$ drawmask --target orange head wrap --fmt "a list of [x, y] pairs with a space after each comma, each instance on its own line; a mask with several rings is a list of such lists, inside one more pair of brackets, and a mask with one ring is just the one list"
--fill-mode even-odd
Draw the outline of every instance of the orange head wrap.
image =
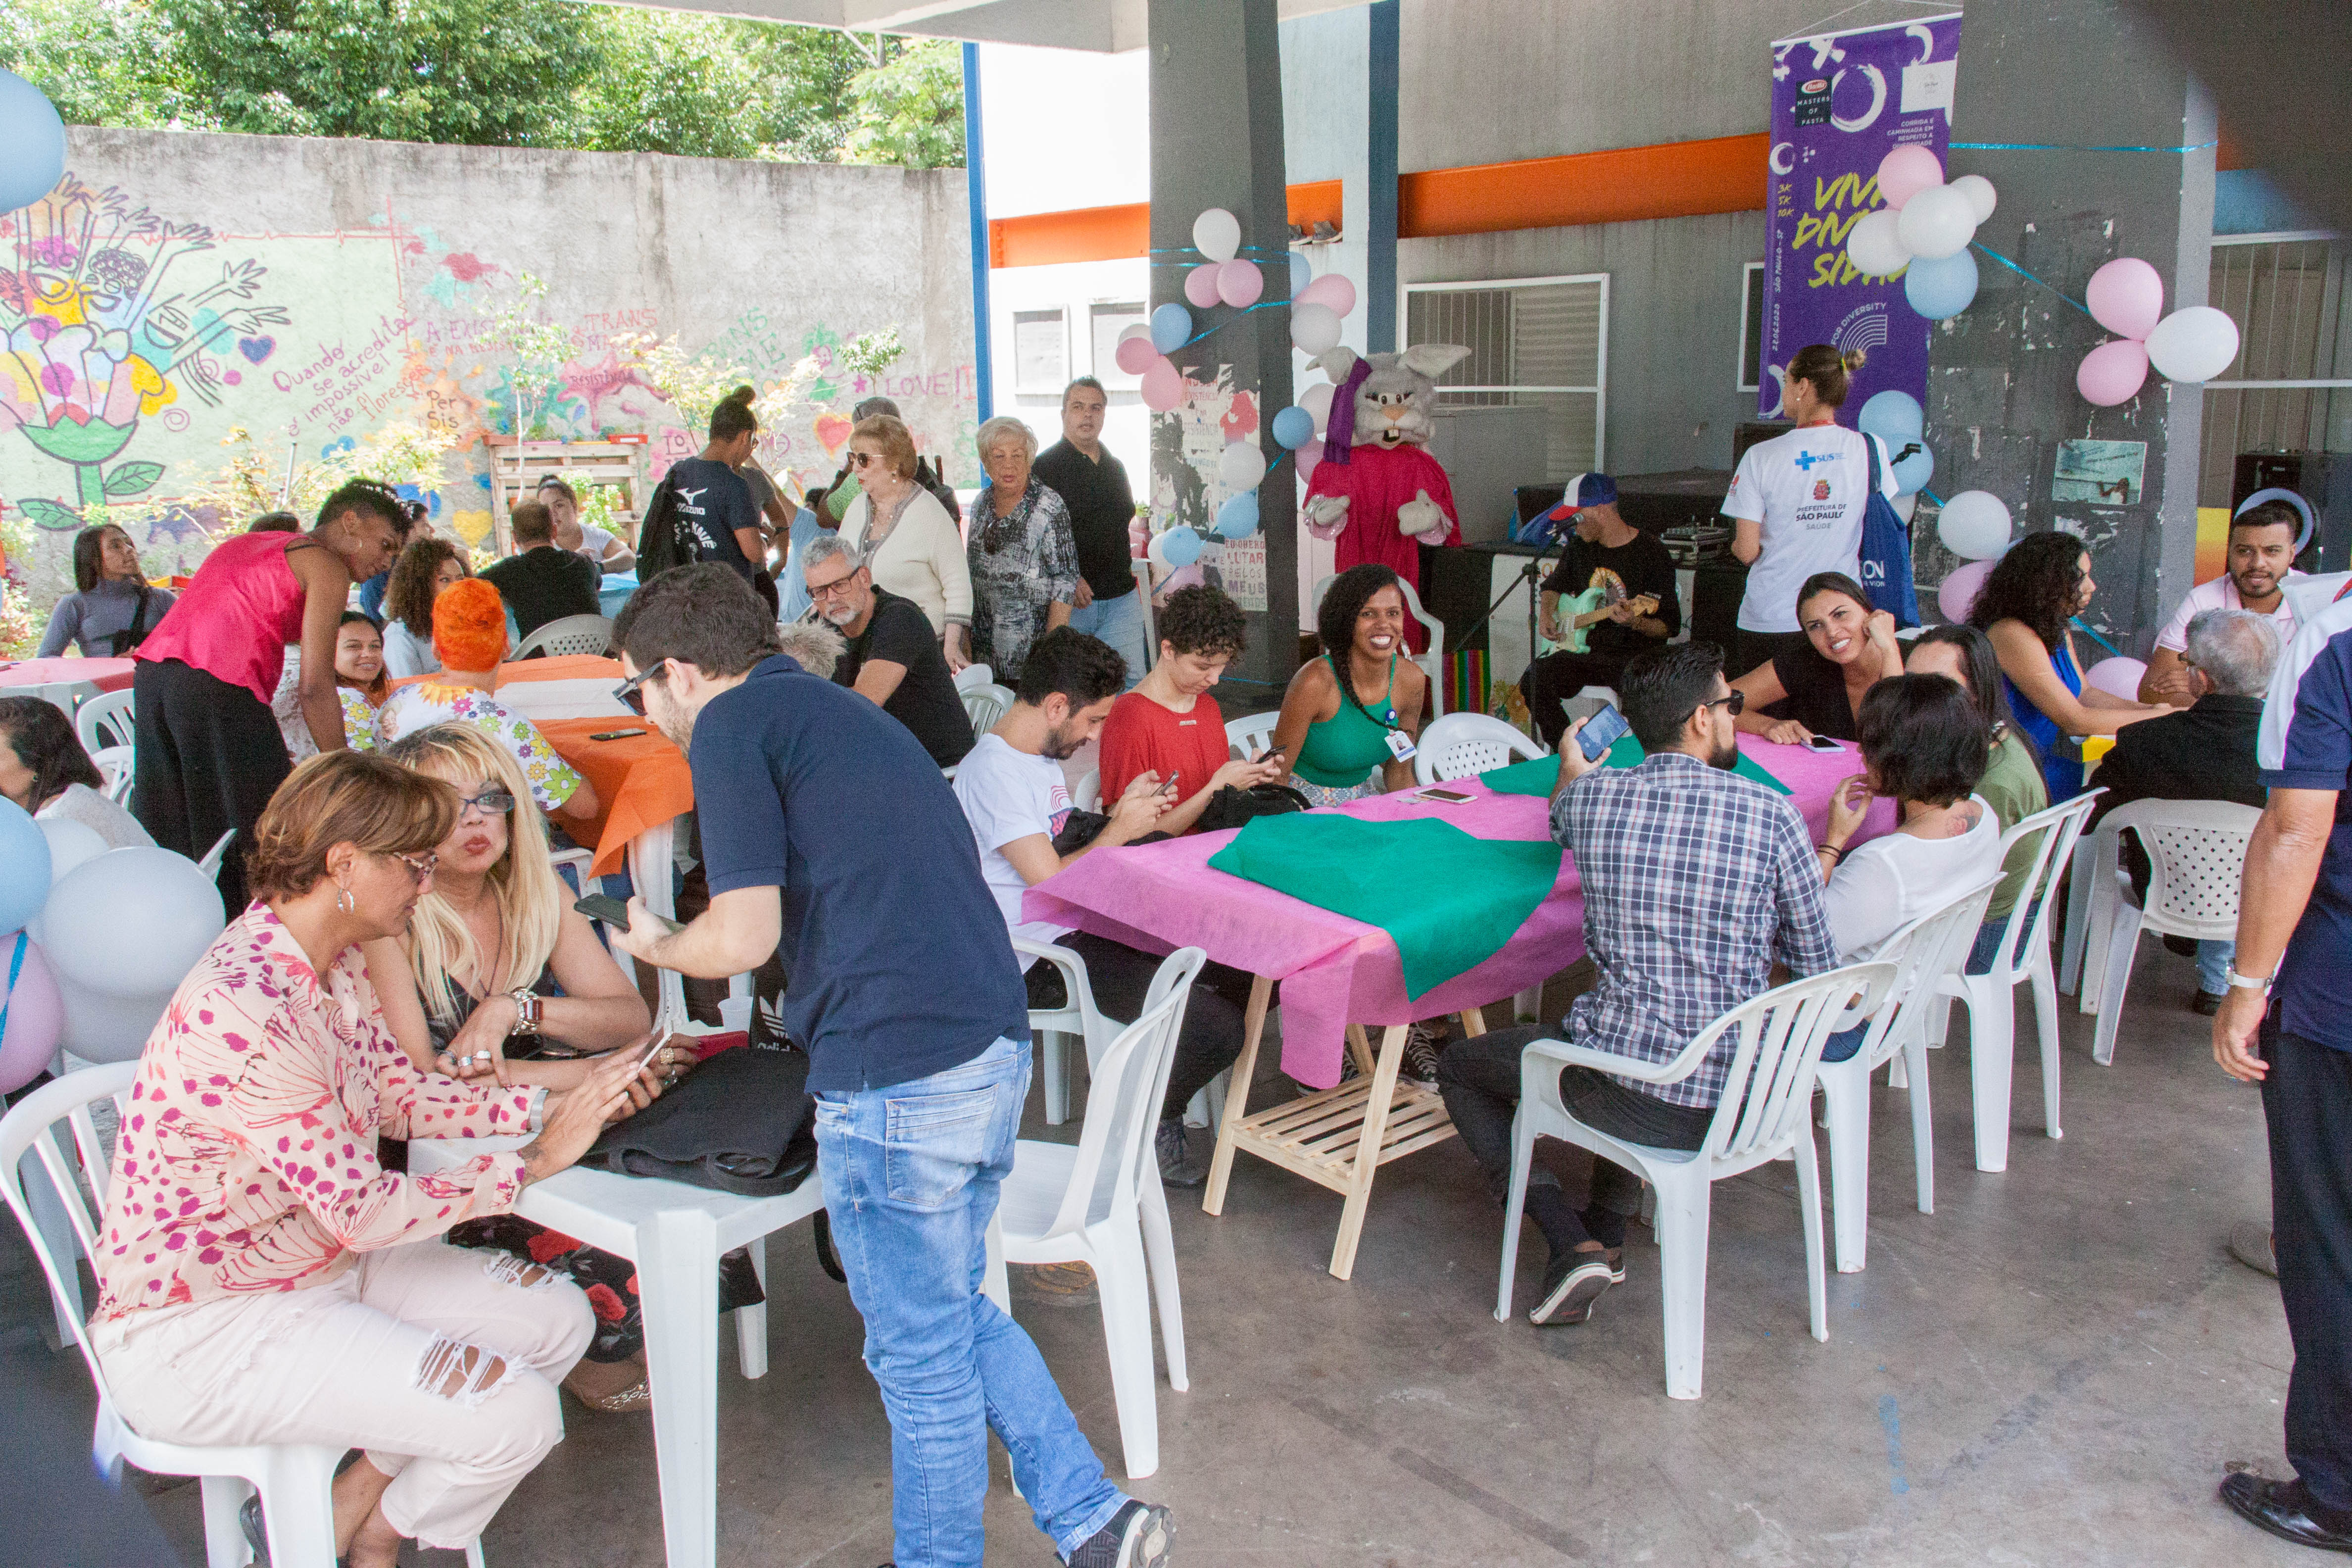
[[443, 590], [433, 602], [433, 647], [443, 667], [449, 671], [471, 674], [494, 670], [503, 659], [507, 645], [504, 605], [497, 587], [480, 578], [466, 578]]

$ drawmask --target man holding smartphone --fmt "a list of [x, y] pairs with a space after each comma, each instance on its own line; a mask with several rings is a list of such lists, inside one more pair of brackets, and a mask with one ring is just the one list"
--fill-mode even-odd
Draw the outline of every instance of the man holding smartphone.
[[1072, 1568], [1158, 1568], [1168, 1561], [1169, 1512], [1126, 1498], [1111, 1484], [1028, 1335], [980, 1292], [987, 1229], [1010, 1168], [1031, 1068], [1026, 994], [970, 831], [940, 772], [913, 734], [872, 702], [776, 653], [773, 618], [730, 567], [709, 563], [669, 571], [640, 589], [614, 627], [629, 678], [619, 692], [689, 754], [711, 904], [703, 916], [673, 933], [634, 900], [619, 944], [636, 957], [688, 975], [719, 978], [751, 971], [774, 953], [793, 979], [780, 1005], [790, 1036], [808, 1045], [820, 1163], [834, 1237], [866, 1331], [866, 1356], [892, 1426], [894, 1531], [898, 1568], [971, 1568], [982, 1561], [990, 1427], [1003, 1436], [1036, 1523]]

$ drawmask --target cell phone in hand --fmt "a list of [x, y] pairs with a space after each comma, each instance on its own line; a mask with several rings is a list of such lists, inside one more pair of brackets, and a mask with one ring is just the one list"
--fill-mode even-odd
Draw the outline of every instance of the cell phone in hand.
[[[602, 892], [583, 897], [572, 905], [575, 910], [593, 920], [601, 921], [618, 930], [626, 931], [631, 923], [627, 905], [623, 901]], [[654, 919], [673, 932], [684, 929], [681, 923], [665, 917], [654, 915]]]
[[1605, 704], [1586, 721], [1575, 735], [1580, 751], [1587, 761], [1597, 761], [1619, 740], [1630, 732], [1630, 723], [1613, 705]]
[[1810, 736], [1805, 743], [1808, 748], [1818, 752], [1838, 752], [1843, 750], [1842, 743], [1833, 738], [1818, 735]]
[[1181, 772], [1174, 772], [1160, 787], [1160, 794], [1174, 795], [1177, 791], [1178, 784], [1181, 776]]
[[662, 1048], [677, 1037], [673, 1030], [656, 1030], [646, 1045], [639, 1050], [636, 1060], [640, 1067], [652, 1062]]

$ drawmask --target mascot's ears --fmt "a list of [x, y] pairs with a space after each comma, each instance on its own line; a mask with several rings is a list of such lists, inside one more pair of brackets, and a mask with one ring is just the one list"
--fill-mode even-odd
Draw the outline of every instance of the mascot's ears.
[[1470, 355], [1471, 349], [1461, 344], [1423, 343], [1409, 347], [1397, 356], [1397, 363], [1408, 369], [1427, 376], [1433, 380]]
[[1336, 346], [1308, 363], [1311, 368], [1323, 368], [1334, 386], [1343, 385], [1353, 371], [1359, 357], [1353, 350], [1344, 346]]

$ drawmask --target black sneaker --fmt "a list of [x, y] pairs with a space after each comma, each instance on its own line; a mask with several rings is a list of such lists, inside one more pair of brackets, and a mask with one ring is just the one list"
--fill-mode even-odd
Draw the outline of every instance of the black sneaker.
[[1207, 1168], [1190, 1160], [1187, 1131], [1181, 1119], [1160, 1121], [1155, 1136], [1155, 1152], [1163, 1185], [1183, 1188], [1200, 1187], [1206, 1181]]
[[1578, 1250], [1553, 1257], [1546, 1270], [1540, 1299], [1529, 1314], [1529, 1321], [1539, 1326], [1580, 1324], [1589, 1319], [1595, 1302], [1613, 1283], [1612, 1266], [1603, 1252]]
[[2194, 1014], [2210, 1017], [2217, 1015], [2224, 999], [2221, 995], [2199, 989], [2193, 994], [2188, 1008]]
[[1401, 1076], [1433, 1091], [1438, 1089], [1438, 1062], [1445, 1043], [1440, 1026], [1433, 1022], [1419, 1022], [1410, 1026], [1403, 1050]]
[[1067, 1558], [1068, 1568], [1163, 1568], [1169, 1561], [1173, 1531], [1172, 1516], [1167, 1508], [1129, 1500], [1109, 1522]]

